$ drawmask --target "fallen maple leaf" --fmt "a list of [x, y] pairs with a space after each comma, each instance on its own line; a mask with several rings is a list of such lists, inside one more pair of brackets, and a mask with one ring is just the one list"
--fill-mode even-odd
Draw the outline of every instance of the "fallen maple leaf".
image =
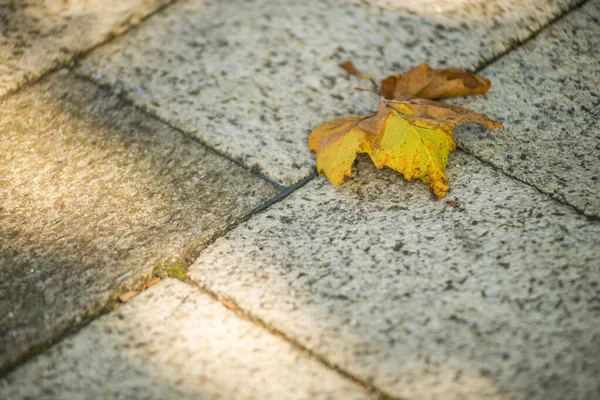
[[[383, 98], [391, 100], [403, 96], [411, 96], [429, 99], [435, 99], [468, 95], [485, 94], [489, 89], [491, 85], [489, 80], [469, 72], [457, 68], [433, 69], [423, 62], [405, 73], [390, 75], [381, 81], [381, 94]], [[356, 69], [352, 61], [346, 61], [340, 66], [350, 74], [375, 82], [372, 78]]]
[[423, 63], [402, 74], [391, 75], [384, 79], [381, 83], [382, 96], [387, 99], [393, 99], [405, 95], [429, 99], [436, 99], [441, 98], [480, 94], [485, 94], [489, 89], [491, 85], [490, 81], [484, 78], [471, 73], [456, 68], [438, 69], [432, 69], [428, 65]]
[[326, 175], [335, 186], [341, 185], [344, 181], [346, 176], [350, 175], [352, 165], [358, 153], [366, 153], [370, 152], [371, 146], [371, 142], [366, 131], [360, 126], [362, 121], [367, 120], [372, 117], [349, 116], [336, 119], [325, 123], [313, 130], [309, 138], [309, 150], [317, 152], [317, 169], [320, 175]]
[[[449, 93], [466, 92], [456, 86], [443, 84], [439, 87], [428, 85], [416, 85], [401, 78], [395, 79], [393, 100], [383, 96], [377, 113], [366, 116], [353, 116], [338, 118], [323, 124], [312, 131], [309, 138], [309, 149], [317, 153], [317, 169], [320, 175], [326, 175], [335, 186], [340, 185], [351, 172], [352, 165], [358, 153], [367, 153], [378, 168], [387, 166], [403, 174], [407, 180], [419, 179], [428, 185], [438, 199], [445, 196], [449, 188], [445, 170], [449, 153], [457, 147], [451, 134], [455, 125], [470, 122], [480, 123], [490, 129], [501, 129], [502, 125], [482, 115], [463, 108], [399, 92], [399, 87], [422, 87], [416, 92], [438, 97], [449, 96]], [[369, 80], [379, 89], [373, 79], [357, 70], [352, 63], [346, 62], [341, 66], [351, 73]], [[480, 82], [484, 79], [457, 69], [450, 69], [442, 71], [454, 70], [472, 76]], [[396, 76], [411, 76], [410, 72]], [[479, 87], [469, 90], [483, 90]]]

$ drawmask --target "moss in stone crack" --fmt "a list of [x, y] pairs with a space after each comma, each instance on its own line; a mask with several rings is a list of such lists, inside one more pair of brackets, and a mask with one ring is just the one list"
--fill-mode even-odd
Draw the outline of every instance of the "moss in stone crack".
[[169, 276], [180, 279], [181, 280], [187, 280], [188, 265], [184, 263], [176, 263], [171, 265], [166, 269], [166, 270]]
[[169, 277], [176, 278], [183, 281], [187, 280], [188, 276], [187, 277], [189, 266], [187, 262], [181, 261], [175, 261], [173, 262], [166, 262], [161, 264], [154, 269], [154, 274], [162, 279]]

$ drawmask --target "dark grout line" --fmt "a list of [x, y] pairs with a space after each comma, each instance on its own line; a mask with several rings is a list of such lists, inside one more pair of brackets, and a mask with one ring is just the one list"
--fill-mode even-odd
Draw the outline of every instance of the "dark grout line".
[[535, 185], [510, 173], [490, 162], [476, 155], [461, 147], [456, 148], [467, 155], [474, 158], [483, 164], [513, 180], [530, 187], [546, 197], [551, 199], [556, 202], [571, 209], [581, 216], [586, 218], [591, 221], [600, 221], [600, 217], [592, 214], [586, 214], [584, 210], [567, 202], [557, 195], [550, 193], [544, 191]]
[[211, 245], [217, 240], [236, 228], [249, 220], [254, 216], [264, 211], [274, 204], [282, 200], [298, 189], [305, 185], [317, 176], [316, 170], [315, 172], [299, 181], [294, 185], [288, 188], [284, 188], [281, 192], [253, 209], [245, 214], [236, 221], [222, 229], [214, 233], [203, 245], [198, 248], [190, 258], [191, 259], [188, 263], [188, 268], [192, 264], [202, 251]]
[[[484, 60], [481, 65], [476, 68], [473, 72], [478, 73], [501, 59], [505, 56], [539, 37], [545, 30], [558, 23], [565, 18], [583, 7], [589, 0], [584, 0], [577, 4], [569, 6], [563, 10], [564, 12], [540, 27], [537, 31], [532, 33], [529, 37], [522, 41], [514, 43], [505, 50], [487, 60]], [[566, 200], [555, 195], [544, 191], [541, 188], [514, 175], [509, 173], [493, 163], [473, 154], [463, 147], [457, 147], [466, 154], [476, 159], [495, 170], [510, 178], [537, 190], [537, 191], [559, 203], [572, 209], [578, 214], [583, 216], [591, 220], [600, 220], [599, 216], [587, 214], [580, 208], [567, 202]]]
[[243, 319], [259, 326], [271, 334], [279, 337], [297, 350], [309, 356], [324, 366], [363, 388], [376, 395], [378, 400], [404, 400], [401, 398], [395, 397], [379, 389], [369, 382], [356, 376], [304, 346], [292, 337], [284, 332], [273, 327], [266, 321], [246, 310], [242, 308], [233, 300], [224, 298], [217, 293], [205, 287], [201, 286], [194, 281], [189, 279], [185, 282], [200, 292], [209, 296], [216, 301], [221, 302], [227, 309]]
[[304, 178], [298, 182], [294, 185], [288, 188], [284, 188], [284, 189], [281, 193], [270, 200], [257, 207], [254, 211], [255, 214], [264, 211], [272, 205], [284, 199], [292, 193], [306, 184], [318, 176], [317, 172], [315, 170], [312, 174]]
[[[271, 179], [263, 173], [258, 170], [254, 168], [250, 168], [250, 170], [249, 171], [261, 179], [265, 181], [273, 186], [278, 190], [281, 192], [285, 192], [287, 189], [285, 186]], [[235, 161], [223, 154], [224, 155], [218, 154], [222, 157], [224, 157], [233, 162], [235, 162]], [[236, 162], [237, 165], [245, 169], [242, 165]], [[205, 147], [207, 147], [213, 151], [215, 151], [213, 149], [205, 145]]]
[[589, 0], [584, 0], [577, 4], [570, 5], [563, 9], [561, 14], [556, 15], [555, 17], [539, 27], [537, 31], [532, 32], [530, 36], [521, 41], [515, 40], [503, 51], [486, 60], [483, 60], [480, 65], [473, 70], [474, 73], [479, 73], [484, 69], [502, 58], [508, 54], [534, 40], [544, 31], [551, 26], [557, 23], [561, 20], [584, 6]]
[[[118, 287], [103, 300], [99, 301], [65, 324], [67, 326], [48, 340], [33, 346], [15, 361], [0, 366], [0, 380], [27, 362], [66, 339], [77, 334], [95, 320], [117, 309], [123, 302], [119, 300], [119, 296], [128, 292], [137, 292], [136, 296], [150, 288], [147, 284], [162, 273], [158, 263], [151, 272], [136, 279], [132, 283]], [[203, 243], [194, 249], [184, 248], [177, 257], [181, 257], [184, 261], [186, 273], [190, 266], [204, 249], [226, 234], [251, 218], [257, 213], [262, 211], [272, 204], [280, 200], [293, 191], [289, 188], [283, 197], [281, 193], [243, 215], [238, 219], [215, 233]], [[311, 179], [314, 174], [296, 184], [294, 188], [302, 186]], [[159, 279], [180, 279], [173, 276], [166, 276]], [[187, 277], [183, 282], [191, 282]]]
[[159, 116], [147, 107], [138, 105], [129, 97], [127, 93], [115, 90], [115, 88], [109, 85], [100, 83], [89, 76], [77, 72], [72, 69], [69, 71], [77, 78], [90, 83], [102, 89], [107, 91], [117, 97], [126, 104], [134, 108], [148, 117], [156, 120], [181, 134], [185, 137], [201, 145], [214, 154], [231, 162], [243, 169], [247, 171], [276, 188], [280, 192], [284, 192], [288, 189], [279, 183], [271, 179], [257, 169], [257, 167], [245, 165], [240, 161], [215, 148], [203, 140], [192, 134], [188, 133]]
[[93, 321], [117, 309], [122, 303], [119, 299], [120, 296], [131, 291], [142, 291], [148, 288], [147, 284], [155, 278], [154, 271], [144, 275], [142, 275], [128, 284], [119, 286], [103, 300], [90, 305], [78, 315], [74, 317], [69, 321], [65, 322], [66, 327], [56, 333], [48, 339], [31, 347], [15, 360], [0, 366], [0, 379], [2, 379], [13, 371], [51, 348], [65, 339], [78, 333]]
[[136, 28], [158, 13], [177, 2], [179, 0], [171, 0], [153, 11], [140, 18], [138, 22], [129, 26], [115, 35], [109, 33], [105, 39], [90, 47], [84, 50], [74, 52], [72, 56], [68, 60], [60, 61], [55, 65], [40, 73], [40, 75], [32, 79], [25, 81], [14, 89], [8, 91], [2, 95], [0, 95], [0, 101], [1, 101], [34, 85], [46, 77], [58, 71], [63, 68], [71, 68], [76, 62], [79, 59], [86, 56], [99, 47], [112, 42], [133, 29]]

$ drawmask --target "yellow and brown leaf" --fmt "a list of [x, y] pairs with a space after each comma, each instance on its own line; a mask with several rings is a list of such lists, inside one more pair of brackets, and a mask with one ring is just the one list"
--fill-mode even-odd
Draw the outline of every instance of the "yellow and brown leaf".
[[[456, 146], [452, 134], [454, 126], [468, 122], [480, 123], [490, 129], [499, 129], [503, 126], [485, 116], [463, 108], [395, 91], [393, 100], [383, 96], [377, 113], [369, 116], [342, 117], [325, 123], [313, 130], [309, 138], [309, 149], [317, 153], [317, 169], [319, 174], [327, 176], [334, 185], [340, 185], [351, 172], [352, 165], [358, 153], [367, 153], [378, 168], [389, 167], [403, 174], [407, 180], [419, 179], [428, 185], [438, 199], [445, 196], [449, 188], [445, 170], [449, 154]], [[437, 88], [425, 86], [416, 91], [437, 97], [451, 93], [464, 93], [463, 89], [441, 85]], [[345, 63], [344, 68], [351, 73], [373, 81], [369, 76], [360, 72], [350, 63]], [[472, 74], [462, 75], [458, 69], [455, 74], [469, 81]], [[394, 91], [401, 86], [396, 82]], [[482, 78], [475, 76], [480, 83]]]
[[386, 99], [396, 99], [403, 96], [412, 96], [427, 99], [432, 99], [481, 94], [485, 94], [489, 89], [491, 85], [490, 81], [472, 73], [455, 68], [438, 69], [434, 69], [423, 63], [402, 74], [391, 75], [381, 81], [381, 87], [382, 96]]

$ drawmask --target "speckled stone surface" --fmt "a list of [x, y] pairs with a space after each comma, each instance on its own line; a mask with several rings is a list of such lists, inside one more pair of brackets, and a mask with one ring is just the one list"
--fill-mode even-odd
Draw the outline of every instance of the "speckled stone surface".
[[157, 264], [192, 255], [211, 237], [239, 219], [276, 192], [272, 187], [243, 169], [220, 157], [180, 133], [126, 105], [92, 83], [61, 73], [0, 102], [0, 369], [12, 363], [32, 348], [51, 341], [58, 334], [101, 306], [113, 292], [148, 275]]
[[76, 335], [65, 340], [42, 355], [16, 370], [0, 382], [0, 397], [7, 399], [78, 399], [82, 398], [111, 399], [238, 399], [242, 400], [265, 399], [375, 399], [367, 391], [295, 349], [290, 344], [252, 323], [242, 319], [208, 296], [198, 292], [182, 282], [169, 280], [158, 284], [112, 313], [95, 321]]
[[190, 269], [190, 276], [203, 287], [229, 299], [339, 367], [393, 395], [406, 399], [595, 399], [600, 397], [600, 224], [525, 185], [511, 179], [461, 152], [451, 154], [448, 170], [451, 190], [442, 202], [433, 201], [423, 183], [407, 182], [390, 169], [377, 170], [362, 157], [349, 181], [337, 189], [322, 177], [314, 180], [279, 203], [223, 236], [205, 250]]
[[172, 1], [170, 0], [117, 0], [99, 1], [77, 0], [38, 0], [34, 1], [2, 0], [0, 4], [0, 97], [18, 88], [28, 81], [36, 79], [49, 70], [72, 59], [75, 54], [85, 51], [140, 22], [139, 20]]
[[348, 76], [337, 65], [349, 58], [360, 68], [375, 77], [401, 72], [421, 62], [427, 62], [434, 66], [455, 66], [473, 69], [531, 35], [538, 28], [580, 1], [576, 0], [495, 1], [455, 2], [455, 10], [442, 20], [434, 7], [424, 7], [422, 11], [403, 1], [392, 9], [377, 7], [368, 1], [340, 0], [275, 1], [263, 0], [211, 0], [179, 3], [155, 16], [141, 27], [94, 52], [80, 66], [78, 71], [125, 94], [137, 104], [249, 167], [256, 167], [272, 179], [289, 186], [314, 171], [314, 159], [307, 150], [307, 136], [316, 125], [340, 115], [376, 111], [377, 99], [369, 94], [355, 94], [354, 87], [369, 85]]
[[497, 117], [504, 124], [505, 132], [488, 132], [475, 128], [457, 128], [455, 136], [459, 145], [506, 172], [575, 207], [587, 215], [600, 217], [600, 119], [600, 1], [591, 1], [542, 32], [533, 40], [483, 70], [481, 74], [491, 79], [494, 85], [484, 101], [473, 99], [462, 99], [454, 102]]

